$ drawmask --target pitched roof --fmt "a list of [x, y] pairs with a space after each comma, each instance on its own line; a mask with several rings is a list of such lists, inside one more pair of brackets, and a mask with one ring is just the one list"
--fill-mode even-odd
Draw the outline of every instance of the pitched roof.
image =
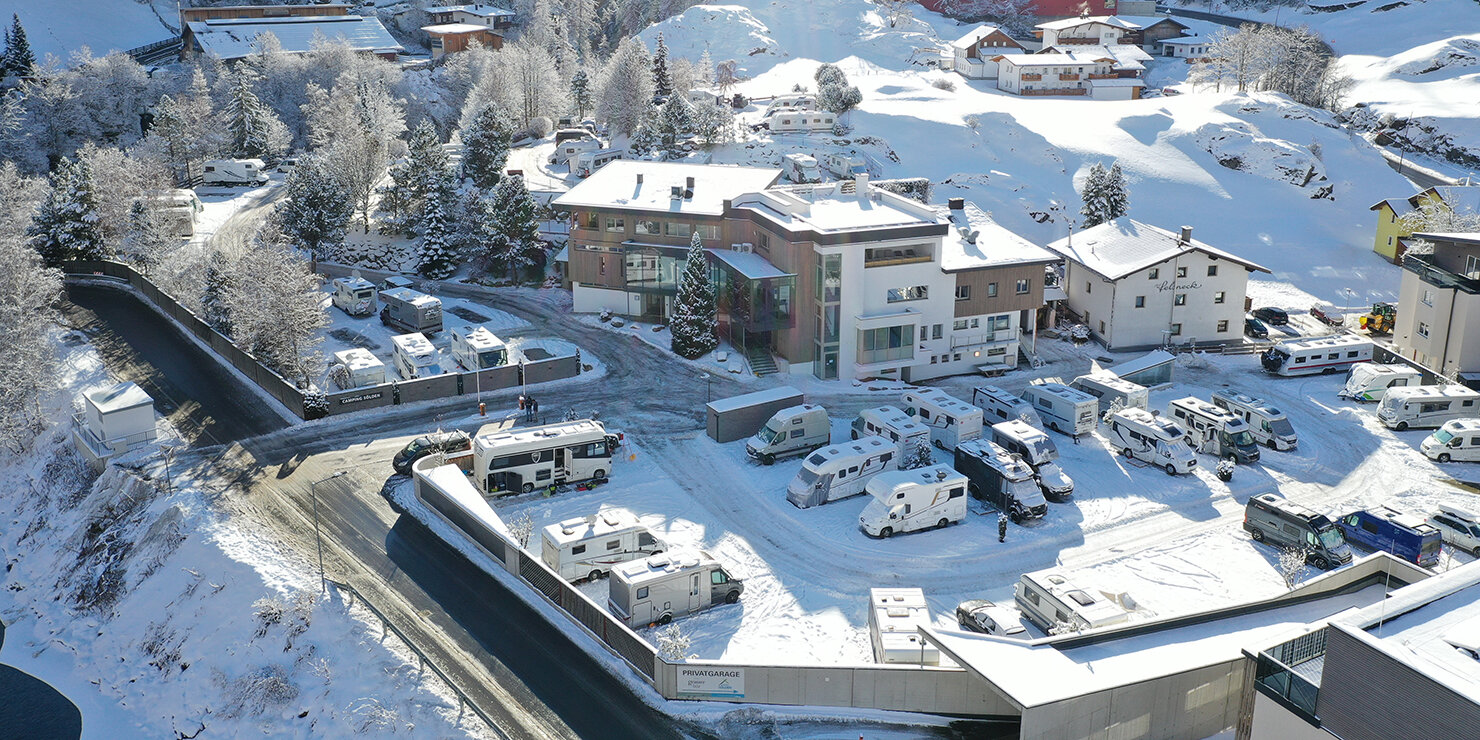
[[1066, 55], [1078, 61], [1093, 62], [1102, 59], [1112, 59], [1117, 70], [1145, 70], [1144, 62], [1149, 61], [1153, 58], [1138, 46], [1125, 44], [1101, 45], [1083, 45], [1065, 44], [1045, 47], [1039, 54], [1054, 53]]
[[971, 47], [979, 41], [984, 38], [1000, 31], [1001, 30], [998, 26], [986, 24], [982, 24], [973, 29], [952, 43], [952, 47], [964, 49]]
[[332, 41], [342, 40], [356, 51], [404, 51], [403, 47], [392, 37], [377, 18], [357, 16], [304, 16], [306, 17], [215, 19], [188, 22], [188, 26], [203, 53], [215, 55], [224, 60], [243, 58], [253, 53], [256, 39], [261, 33], [273, 33], [284, 52], [297, 53], [310, 51], [316, 35], [320, 34]]
[[421, 27], [421, 30], [434, 34], [465, 34], [479, 32], [493, 32], [489, 27], [480, 25], [463, 23], [450, 23], [431, 25]]
[[[1441, 186], [1428, 188], [1437, 194], [1444, 203], [1457, 212], [1480, 212], [1480, 186]], [[1418, 196], [1411, 197], [1409, 202], [1414, 202]]]
[[1048, 249], [1110, 280], [1117, 280], [1185, 253], [1199, 251], [1238, 263], [1253, 270], [1271, 272], [1267, 268], [1195, 239], [1182, 242], [1178, 234], [1123, 216], [1046, 245]]
[[1047, 30], [1061, 30], [1094, 23], [1129, 30], [1138, 30], [1144, 27], [1140, 24], [1117, 16], [1090, 16], [1088, 17], [1076, 17], [1057, 20], [1039, 24], [1035, 28]]
[[[1036, 54], [1016, 55], [999, 55], [993, 60], [1008, 60], [1013, 66], [1070, 66], [1095, 64], [1097, 60], [1086, 58], [1079, 58], [1061, 53], [1040, 53]], [[1108, 62], [1114, 63], [1114, 58], [1108, 55], [1102, 58]]]
[[491, 5], [475, 4], [467, 4], [463, 5], [435, 6], [423, 8], [426, 13], [448, 13], [458, 11], [481, 17], [513, 17], [517, 14], [512, 11]]
[[1212, 40], [1199, 36], [1186, 36], [1177, 38], [1165, 39], [1158, 42], [1164, 45], [1187, 45], [1210, 44]]
[[[947, 272], [1012, 265], [1053, 263], [1059, 259], [1057, 255], [998, 224], [990, 215], [971, 203], [967, 203], [963, 212], [954, 215], [947, 206], [934, 206], [937, 213], [950, 220], [956, 228], [944, 236], [940, 264], [942, 270]], [[962, 233], [963, 228], [976, 233], [972, 242], [967, 235]]]
[[1414, 206], [1405, 198], [1389, 198], [1378, 202], [1370, 207], [1369, 210], [1377, 210], [1386, 205], [1400, 216], [1404, 215], [1413, 210]]

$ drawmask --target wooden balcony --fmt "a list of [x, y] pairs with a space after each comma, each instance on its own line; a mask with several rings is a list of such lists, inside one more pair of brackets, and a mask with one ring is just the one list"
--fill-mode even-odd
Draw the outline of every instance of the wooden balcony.
[[1026, 96], [1082, 96], [1087, 95], [1088, 90], [1080, 88], [1066, 88], [1064, 89], [1044, 89], [1022, 90], [1020, 94]]
[[1118, 77], [1118, 75], [1114, 73], [1092, 73], [1087, 75], [1087, 78], [1092, 80], [1097, 79], [1114, 79]]
[[1026, 81], [1042, 81], [1042, 75], [1033, 73], [1025, 73], [1021, 75], [1021, 80]]
[[1076, 81], [1080, 79], [1080, 74], [1059, 74], [1057, 78], [1061, 81]]

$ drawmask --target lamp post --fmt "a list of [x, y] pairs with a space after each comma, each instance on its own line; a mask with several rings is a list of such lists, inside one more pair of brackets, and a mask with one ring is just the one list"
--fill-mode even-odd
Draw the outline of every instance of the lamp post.
[[327, 594], [327, 585], [323, 563], [322, 537], [319, 523], [318, 502], [316, 491], [317, 486], [328, 481], [339, 478], [346, 475], [346, 471], [340, 470], [327, 477], [311, 483], [310, 488], [318, 561], [318, 565], [321, 581], [321, 589], [323, 593]]
[[708, 372], [702, 372], [701, 374], [706, 382], [706, 404], [712, 401], [711, 394], [712, 374]]

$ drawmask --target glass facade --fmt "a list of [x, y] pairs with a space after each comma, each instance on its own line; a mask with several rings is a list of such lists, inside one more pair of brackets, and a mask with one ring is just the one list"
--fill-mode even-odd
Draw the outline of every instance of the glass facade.
[[814, 286], [817, 304], [817, 321], [815, 331], [814, 375], [821, 379], [838, 379], [841, 285], [841, 255], [827, 255], [817, 254], [814, 271]]
[[628, 247], [625, 253], [625, 269], [626, 287], [629, 292], [642, 293], [659, 293], [667, 295], [676, 295], [679, 279], [686, 265], [686, 250], [676, 248], [671, 250], [652, 247]]
[[914, 332], [914, 325], [901, 325], [859, 330], [858, 364], [869, 364], [913, 358], [914, 346], [912, 339]]

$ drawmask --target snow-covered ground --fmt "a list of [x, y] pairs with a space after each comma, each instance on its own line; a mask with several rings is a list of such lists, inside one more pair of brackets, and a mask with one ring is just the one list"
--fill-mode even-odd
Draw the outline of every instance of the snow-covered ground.
[[112, 50], [123, 51], [179, 35], [161, 23], [161, 17], [175, 27], [180, 23], [175, 0], [4, 0], [0, 0], [0, 14], [8, 28], [12, 14], [19, 15], [29, 43], [39, 62], [49, 53], [64, 62], [85, 45], [99, 58]]

